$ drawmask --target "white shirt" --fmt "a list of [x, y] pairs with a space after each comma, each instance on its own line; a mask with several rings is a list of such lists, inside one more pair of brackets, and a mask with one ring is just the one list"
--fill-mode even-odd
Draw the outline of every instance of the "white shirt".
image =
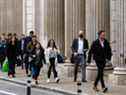
[[83, 50], [84, 46], [83, 44], [84, 44], [83, 40], [79, 38], [78, 41], [78, 54], [83, 54]]
[[49, 58], [56, 58], [56, 64], [57, 62], [57, 58], [58, 50], [57, 49], [53, 49], [49, 47], [50, 48], [47, 48], [45, 52], [46, 62], [49, 63]]
[[104, 41], [100, 40], [100, 43], [103, 48], [104, 48]]
[[24, 40], [21, 40], [21, 50], [25, 49], [24, 48]]

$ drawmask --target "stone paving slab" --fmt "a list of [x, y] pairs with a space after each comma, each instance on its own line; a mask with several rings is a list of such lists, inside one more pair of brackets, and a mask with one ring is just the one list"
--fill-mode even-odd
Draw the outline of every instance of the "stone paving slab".
[[[76, 95], [77, 93], [77, 88], [78, 90], [77, 83], [73, 82], [72, 78], [70, 79], [71, 78], [67, 79], [66, 77], [66, 81], [64, 78], [62, 81], [62, 78], [59, 84], [54, 83], [54, 82], [53, 78], [51, 83], [46, 83], [46, 79], [43, 73], [41, 73], [39, 80], [39, 85], [34, 85], [32, 84], [33, 87], [37, 87], [38, 88], [50, 90], [57, 91], [63, 93], [65, 93], [67, 95]], [[92, 90], [92, 82], [88, 82], [86, 83], [82, 83], [82, 84], [81, 88], [83, 93], [80, 95], [126, 95], [126, 86], [114, 86], [110, 84], [107, 85], [109, 89], [110, 90], [106, 93], [105, 94], [101, 92], [97, 93]], [[28, 84], [27, 83], [28, 78], [26, 77], [25, 72], [24, 70], [18, 69], [17, 68], [16, 78], [10, 79], [8, 78], [6, 73], [0, 73], [0, 79], [12, 82], [18, 83], [24, 85]]]

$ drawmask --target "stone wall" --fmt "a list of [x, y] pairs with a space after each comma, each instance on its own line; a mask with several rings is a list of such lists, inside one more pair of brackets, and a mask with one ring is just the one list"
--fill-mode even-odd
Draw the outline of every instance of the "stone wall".
[[23, 10], [22, 12], [23, 8], [22, 9], [23, 5], [23, 0], [0, 0], [0, 33], [4, 33], [2, 32], [7, 33], [9, 32], [14, 33], [20, 33], [18, 34], [22, 33], [23, 29]]
[[65, 44], [64, 37], [64, 33], [65, 35], [64, 30], [64, 0], [38, 0], [34, 3], [36, 3], [35, 10], [36, 12], [35, 21], [36, 19], [35, 24], [35, 31], [38, 32], [39, 32], [39, 37], [41, 41], [41, 42], [45, 48], [47, 46], [47, 42], [49, 39], [53, 39], [55, 40], [57, 45], [61, 51], [62, 52], [64, 52], [64, 42]]

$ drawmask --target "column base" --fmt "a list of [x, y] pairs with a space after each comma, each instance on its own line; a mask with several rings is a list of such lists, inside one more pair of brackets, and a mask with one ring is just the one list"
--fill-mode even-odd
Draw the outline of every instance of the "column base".
[[58, 74], [61, 79], [64, 79], [71, 78], [69, 79], [73, 78], [74, 74], [74, 64], [69, 63], [66, 63], [62, 64], [58, 64], [57, 67]]
[[[96, 78], [97, 72], [97, 68], [95, 63], [91, 63], [88, 67], [87, 65], [86, 72], [86, 79], [89, 81], [94, 81]], [[112, 73], [113, 68], [111, 63], [107, 63], [105, 69], [105, 77], [106, 75], [108, 79], [108, 74]]]
[[126, 85], [126, 68], [122, 67], [116, 67], [115, 69], [114, 67], [114, 71], [112, 75], [111, 73], [109, 76], [109, 82], [114, 85]]

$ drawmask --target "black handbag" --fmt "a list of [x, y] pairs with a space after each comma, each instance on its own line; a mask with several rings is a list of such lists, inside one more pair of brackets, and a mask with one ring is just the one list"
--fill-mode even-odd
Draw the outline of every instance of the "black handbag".
[[77, 63], [78, 59], [78, 55], [76, 56], [73, 54], [72, 53], [70, 60], [72, 64], [73, 64]]

